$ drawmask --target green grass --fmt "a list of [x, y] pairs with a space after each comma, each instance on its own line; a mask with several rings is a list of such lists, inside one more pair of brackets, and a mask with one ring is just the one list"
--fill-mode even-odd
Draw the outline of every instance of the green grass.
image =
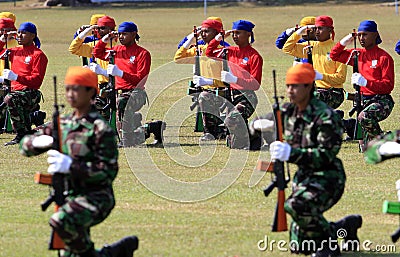
[[[198, 140], [200, 133], [193, 133], [194, 116], [187, 116], [181, 121], [174, 119], [174, 114], [188, 113], [189, 99], [184, 109], [175, 110], [166, 132], [177, 130], [180, 134], [167, 134], [167, 151], [159, 148], [149, 150], [149, 155], [160, 170], [170, 177], [187, 182], [201, 182], [218, 174], [227, 162], [228, 157], [233, 156], [233, 168], [228, 170], [227, 177], [237, 167], [243, 166], [241, 174], [228, 189], [206, 200], [194, 203], [183, 203], [167, 200], [153, 193], [138, 180], [137, 176], [158, 176], [153, 168], [146, 170], [145, 163], [141, 162], [143, 148], [120, 151], [120, 170], [114, 185], [117, 204], [111, 215], [101, 224], [93, 228], [92, 235], [97, 247], [110, 243], [126, 235], [135, 234], [141, 239], [140, 248], [134, 256], [216, 256], [220, 257], [233, 256], [290, 256], [287, 252], [272, 251], [260, 252], [256, 244], [267, 235], [270, 240], [288, 240], [288, 233], [271, 233], [271, 226], [276, 200], [276, 190], [267, 198], [263, 196], [262, 190], [271, 180], [267, 174], [254, 188], [247, 186], [260, 153], [231, 151], [220, 142], [215, 146], [199, 147]], [[42, 88], [45, 98], [42, 108], [51, 116], [53, 96], [52, 76], [57, 75], [60, 87], [58, 94], [61, 102], [65, 102], [61, 86], [67, 66], [82, 65], [78, 57], [69, 54], [68, 47], [73, 34], [80, 25], [87, 24], [91, 15], [95, 13], [105, 13], [116, 18], [117, 23], [130, 20], [138, 25], [141, 38], [140, 44], [151, 52], [154, 82], [146, 84], [151, 102], [158, 93], [162, 92], [155, 102], [145, 109], [149, 114], [148, 118], [164, 118], [170, 107], [186, 94], [186, 87], [191, 68], [183, 65], [175, 73], [167, 70], [175, 64], [164, 65], [172, 61], [176, 46], [183, 36], [189, 33], [193, 25], [198, 25], [204, 18], [203, 8], [194, 6], [171, 8], [154, 5], [150, 8], [130, 6], [80, 7], [73, 10], [64, 7], [50, 8], [31, 8], [23, 6], [25, 2], [17, 2], [17, 8], [11, 3], [0, 3], [0, 9], [13, 11], [17, 16], [17, 24], [32, 20], [37, 26], [43, 49], [49, 58], [48, 70]], [[272, 69], [276, 69], [280, 95], [284, 95], [284, 79], [287, 68], [291, 65], [292, 59], [276, 49], [274, 43], [278, 34], [288, 27], [293, 26], [305, 15], [331, 15], [334, 19], [337, 40], [358, 26], [360, 21], [366, 19], [376, 19], [383, 42], [381, 46], [393, 56], [399, 71], [398, 56], [394, 51], [394, 46], [398, 39], [396, 17], [394, 7], [381, 7], [377, 5], [337, 5], [327, 4], [281, 7], [265, 7], [246, 4], [232, 5], [213, 5], [208, 10], [207, 16], [221, 16], [226, 28], [230, 28], [232, 20], [247, 19], [255, 22], [255, 46], [264, 58], [264, 68], [262, 88], [266, 93], [266, 98], [272, 101]], [[38, 171], [46, 172], [46, 155], [30, 158], [22, 157], [15, 146], [7, 147], [0, 146], [0, 168], [2, 175], [0, 186], [0, 256], [55, 256], [54, 252], [47, 251], [47, 241], [50, 229], [47, 222], [53, 210], [41, 212], [39, 203], [47, 197], [47, 187], [33, 184], [33, 174]], [[361, 241], [370, 240], [374, 246], [391, 244], [389, 235], [399, 227], [398, 216], [383, 214], [381, 210], [384, 199], [396, 201], [395, 181], [399, 178], [399, 158], [374, 166], [365, 164], [354, 143], [344, 143], [339, 155], [345, 166], [347, 177], [346, 190], [340, 202], [325, 214], [327, 218], [334, 221], [348, 214], [358, 213], [363, 216], [364, 222], [359, 234]], [[393, 130], [398, 128], [399, 109], [396, 105], [390, 117], [381, 124], [385, 130]], [[208, 154], [209, 162], [195, 167], [176, 161], [179, 156], [179, 149], [186, 158], [196, 163], [202, 154]], [[347, 253], [343, 256], [398, 256], [398, 249], [396, 254], [386, 254], [363, 251], [355, 254]], [[185, 75], [180, 82], [164, 84], [181, 73]], [[0, 137], [0, 144], [7, 142], [13, 135], [3, 133]], [[397, 102], [399, 98], [399, 84], [397, 82], [392, 96]], [[351, 103], [347, 102], [341, 107], [347, 112], [351, 107]], [[348, 75], [347, 91], [352, 91]], [[291, 174], [295, 173], [296, 167], [291, 165]], [[262, 113], [269, 110], [259, 108], [257, 112]], [[268, 154], [261, 152], [264, 159]], [[155, 184], [163, 180], [154, 180]]]

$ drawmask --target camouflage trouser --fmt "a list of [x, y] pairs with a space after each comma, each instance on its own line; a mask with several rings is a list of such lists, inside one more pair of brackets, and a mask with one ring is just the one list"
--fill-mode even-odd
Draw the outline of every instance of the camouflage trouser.
[[11, 92], [5, 96], [4, 101], [9, 109], [10, 117], [14, 131], [19, 132], [24, 134], [31, 131], [32, 121], [31, 123], [30, 113], [35, 110], [39, 110], [39, 103], [42, 95], [39, 90], [31, 89], [20, 91], [15, 91]]
[[99, 84], [100, 94], [96, 96], [95, 101], [95, 105], [97, 110], [102, 116], [105, 120], [109, 121], [111, 117], [110, 116], [110, 110], [109, 105], [107, 108], [107, 106], [109, 103], [108, 97], [110, 96], [110, 90], [107, 88], [108, 84], [109, 83], [101, 83], [103, 84]]
[[379, 149], [384, 143], [389, 142], [395, 142], [400, 145], [400, 130], [396, 130], [388, 133], [387, 134], [378, 136], [374, 139], [369, 142], [365, 152], [364, 153], [364, 159], [367, 163], [374, 164], [378, 163], [391, 158], [399, 157], [399, 155], [398, 154], [388, 155], [382, 155], [379, 151]]
[[383, 132], [378, 122], [385, 119], [389, 116], [392, 111], [394, 104], [393, 98], [389, 95], [376, 95], [372, 97], [364, 97], [362, 102], [363, 106], [363, 110], [358, 114], [358, 120], [365, 134], [365, 140], [368, 141]]
[[232, 90], [233, 104], [233, 108], [227, 113], [225, 121], [224, 120], [225, 125], [228, 129], [229, 134], [227, 137], [227, 143], [230, 148], [236, 148], [240, 149], [250, 147], [250, 134], [248, 130], [248, 121], [249, 117], [253, 114], [258, 103], [258, 100], [255, 92], [250, 90], [242, 90], [244, 91]]
[[114, 195], [112, 189], [103, 189], [103, 190], [90, 193], [86, 195], [75, 196], [67, 198], [67, 202], [62, 206], [51, 217], [49, 222], [51, 227], [57, 232], [65, 244], [67, 253], [64, 255], [68, 257], [68, 252], [77, 254], [82, 253], [94, 247], [94, 243], [91, 241], [90, 234], [90, 227], [91, 227], [100, 223], [109, 215], [115, 204]]
[[[120, 93], [117, 98], [117, 102], [118, 118], [120, 126], [122, 130], [122, 138], [126, 138], [129, 137], [129, 141], [133, 141], [132, 145], [143, 143], [143, 138], [145, 138], [145, 131], [142, 129], [138, 129], [141, 125], [141, 117], [140, 113], [136, 113], [146, 104], [147, 99], [147, 95], [145, 91], [141, 89], [133, 89], [133, 90], [125, 92]], [[137, 121], [137, 117], [140, 117], [140, 121]]]
[[202, 91], [199, 96], [199, 104], [200, 110], [202, 114], [203, 127], [204, 133], [210, 133], [216, 137], [217, 135], [218, 127], [222, 122], [220, 116], [220, 111], [219, 109], [223, 103], [225, 99], [219, 96], [214, 92], [208, 91]]
[[330, 88], [328, 89], [318, 88], [315, 92], [316, 97], [327, 104], [329, 106], [334, 109], [338, 108], [343, 102], [344, 100], [344, 90], [339, 88]]
[[[301, 169], [296, 172], [293, 182], [292, 194], [288, 198], [285, 203], [285, 211], [291, 215], [292, 219], [290, 230], [290, 241], [296, 242], [300, 249], [293, 249], [294, 252], [308, 254], [315, 251], [320, 245], [323, 240], [328, 240], [330, 236], [334, 241], [336, 238], [334, 226], [324, 218], [323, 213], [336, 204], [343, 194], [346, 177], [340, 161], [335, 166], [328, 170], [310, 171], [307, 173]], [[309, 249], [308, 245], [310, 242], [316, 245]], [[302, 177], [301, 174], [309, 174]]]

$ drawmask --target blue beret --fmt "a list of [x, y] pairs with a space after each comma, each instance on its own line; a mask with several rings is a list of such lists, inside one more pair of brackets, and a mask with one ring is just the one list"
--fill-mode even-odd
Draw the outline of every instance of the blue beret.
[[[131, 22], [124, 22], [120, 24], [118, 30], [119, 33], [124, 32], [137, 32], [138, 30], [137, 25], [135, 23]], [[135, 39], [138, 40], [139, 40], [140, 37], [137, 33]]]
[[250, 32], [252, 32], [252, 30], [255, 26], [252, 22], [244, 20], [240, 20], [233, 22], [232, 29], [233, 30], [244, 30]]
[[37, 47], [40, 48], [40, 41], [38, 37], [37, 36], [37, 30], [36, 26], [33, 23], [27, 22], [20, 24], [18, 31], [24, 31], [32, 33], [36, 35], [35, 39], [34, 37], [34, 42]]
[[[377, 27], [377, 25], [375, 21], [370, 20], [366, 20], [361, 22], [358, 28], [358, 32], [362, 31], [371, 32], [378, 32]], [[379, 32], [376, 40], [376, 44], [380, 44], [382, 41], [380, 37]]]

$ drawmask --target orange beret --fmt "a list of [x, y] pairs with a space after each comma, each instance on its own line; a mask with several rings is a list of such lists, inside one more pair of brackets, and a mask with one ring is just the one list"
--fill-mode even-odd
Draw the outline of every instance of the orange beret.
[[294, 66], [288, 69], [286, 76], [286, 83], [287, 85], [294, 84], [312, 84], [314, 80], [315, 76], [315, 72], [312, 65], [308, 63], [303, 63]]
[[67, 85], [75, 85], [88, 87], [95, 88], [98, 94], [99, 91], [97, 83], [97, 75], [88, 68], [87, 68], [80, 66], [73, 66], [68, 68], [65, 78], [64, 84]]

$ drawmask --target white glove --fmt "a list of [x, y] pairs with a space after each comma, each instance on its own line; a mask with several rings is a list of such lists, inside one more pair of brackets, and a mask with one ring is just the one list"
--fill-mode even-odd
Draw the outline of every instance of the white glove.
[[53, 144], [54, 140], [53, 137], [46, 135], [42, 135], [35, 137], [32, 141], [32, 145], [34, 148], [43, 149], [50, 148]]
[[78, 34], [78, 37], [83, 40], [87, 35], [95, 26], [91, 26], [86, 28], [84, 30]]
[[121, 77], [123, 76], [123, 71], [119, 69], [117, 65], [109, 64], [108, 65], [107, 70], [107, 74], [109, 75]]
[[221, 79], [223, 82], [232, 83], [237, 83], [238, 78], [231, 73], [226, 71], [221, 71]]
[[378, 150], [380, 155], [385, 156], [399, 155], [400, 153], [400, 144], [396, 142], [390, 141], [392, 142], [386, 142], [381, 145]]
[[301, 35], [306, 35], [307, 33], [307, 29], [310, 29], [315, 27], [315, 25], [306, 25], [308, 26], [303, 26], [299, 28], [296, 32], [297, 34], [303, 36]]
[[287, 36], [291, 36], [296, 30], [296, 28], [294, 27], [290, 28], [289, 28], [285, 30], [285, 32]]
[[351, 78], [351, 82], [352, 84], [356, 84], [360, 86], [365, 87], [367, 84], [367, 80], [359, 73], [353, 73]]
[[315, 71], [315, 76], [314, 80], [322, 80], [323, 79], [323, 75], [316, 70]]
[[270, 148], [271, 158], [274, 160], [287, 161], [289, 158], [291, 150], [291, 146], [288, 143], [279, 141], [274, 141], [276, 142], [271, 143]]
[[70, 167], [72, 162], [72, 158], [70, 156], [63, 154], [56, 150], [52, 150], [47, 151], [48, 157], [47, 162], [50, 164], [48, 168], [48, 172], [49, 174], [60, 173], [67, 174], [71, 171], [69, 169]]
[[106, 34], [105, 36], [103, 36], [101, 40], [102, 40], [102, 42], [107, 44], [108, 43], [109, 43], [112, 38], [113, 38], [112, 33], [110, 33]]
[[340, 44], [343, 46], [346, 46], [351, 44], [354, 40], [353, 34], [351, 33], [350, 33], [340, 40]]
[[272, 131], [274, 128], [274, 121], [266, 119], [257, 119], [259, 120], [255, 120], [253, 123], [254, 130], [264, 132], [268, 131]]
[[12, 71], [8, 69], [4, 69], [3, 72], [3, 78], [5, 79], [9, 79], [7, 80], [13, 81], [17, 80], [18, 76], [17, 74], [16, 74]]
[[108, 77], [107, 70], [103, 69], [99, 64], [95, 63], [90, 63], [89, 65], [89, 69], [95, 73], [99, 75], [102, 75]]
[[4, 81], [4, 80], [3, 76], [0, 76], [0, 83], [3, 83]]
[[6, 38], [5, 34], [2, 34], [0, 37], [0, 42], [1, 40], [4, 44], [6, 42]]
[[195, 75], [194, 77], [193, 75], [193, 83], [197, 85], [196, 86], [200, 87], [206, 85], [212, 85], [213, 83], [213, 79], [207, 78], [200, 76]]
[[222, 41], [223, 36], [222, 35], [221, 33], [218, 33], [215, 37], [214, 39], [217, 41]]
[[186, 49], [188, 49], [192, 43], [192, 42], [194, 38], [194, 33], [191, 33], [185, 37], [188, 39], [181, 45]]

